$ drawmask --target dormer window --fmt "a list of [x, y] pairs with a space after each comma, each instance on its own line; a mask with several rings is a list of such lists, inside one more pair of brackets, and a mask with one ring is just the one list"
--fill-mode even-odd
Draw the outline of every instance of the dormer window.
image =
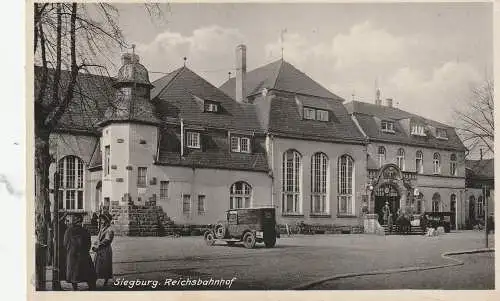
[[394, 122], [385, 120], [382, 120], [381, 123], [381, 130], [384, 132], [394, 133]]
[[211, 112], [215, 113], [219, 111], [219, 106], [218, 104], [213, 102], [209, 102], [205, 101], [204, 108], [205, 112]]
[[231, 136], [230, 143], [231, 151], [233, 152], [250, 153], [250, 138], [241, 136]]
[[426, 136], [425, 131], [425, 126], [422, 124], [413, 124], [411, 127], [411, 135], [422, 136]]
[[186, 145], [189, 149], [190, 148], [200, 149], [200, 132], [188, 131], [186, 133]]
[[315, 120], [322, 121], [326, 122], [329, 121], [329, 111], [325, 110], [308, 107], [304, 107], [303, 109], [303, 113], [304, 119], [311, 120]]
[[447, 134], [447, 133], [446, 129], [438, 128], [436, 130], [436, 136], [438, 139], [442, 139], [446, 140], [448, 139]]

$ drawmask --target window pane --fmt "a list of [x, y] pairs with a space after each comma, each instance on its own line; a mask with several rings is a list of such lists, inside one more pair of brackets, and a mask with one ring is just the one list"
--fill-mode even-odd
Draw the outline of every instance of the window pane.
[[168, 189], [169, 181], [161, 181], [160, 184], [160, 199], [164, 199], [168, 198]]
[[249, 152], [249, 140], [250, 142], [249, 138], [240, 138], [240, 146], [241, 152]]
[[304, 119], [308, 119], [313, 120], [316, 118], [315, 114], [315, 112], [316, 114], [315, 109], [308, 108], [304, 108]]
[[198, 198], [198, 212], [201, 213], [205, 212], [205, 196], [203, 195], [199, 195]]
[[184, 214], [188, 214], [190, 213], [191, 203], [190, 195], [186, 194], [184, 195], [183, 196], [183, 212]]
[[138, 172], [137, 185], [140, 186], [146, 186], [147, 170], [147, 168], [145, 167], [140, 167], [138, 168]]
[[239, 138], [237, 137], [231, 137], [231, 143], [230, 141], [231, 147], [231, 151], [236, 152], [240, 151], [239, 150]]
[[77, 209], [83, 209], [83, 191], [78, 191], [78, 196]]

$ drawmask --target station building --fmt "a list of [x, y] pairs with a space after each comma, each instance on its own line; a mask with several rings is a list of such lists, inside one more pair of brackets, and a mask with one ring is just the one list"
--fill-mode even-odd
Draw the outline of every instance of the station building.
[[[469, 214], [465, 191], [465, 148], [452, 127], [394, 108], [390, 102], [383, 106], [378, 95], [374, 104], [355, 102], [347, 103], [286, 61], [281, 59], [247, 72], [246, 47], [242, 44], [236, 48], [236, 75], [218, 89], [184, 65], [151, 83], [147, 71], [135, 53], [123, 54], [119, 73], [113, 78], [79, 73], [75, 95], [57, 130], [51, 136], [51, 152], [56, 162], [50, 170], [52, 188], [56, 187], [59, 210], [93, 212], [106, 208], [115, 215], [115, 222], [125, 235], [154, 234], [156, 224], [166, 217], [178, 224], [205, 225], [224, 218], [224, 211], [234, 208], [271, 206], [276, 208], [278, 224], [292, 224], [302, 221], [310, 224], [350, 226], [358, 225], [363, 206], [368, 206], [370, 213], [378, 213], [384, 202], [389, 201], [393, 210], [399, 209], [416, 214], [426, 211], [455, 211], [454, 226], [462, 228]], [[40, 69], [35, 68], [35, 86]]]

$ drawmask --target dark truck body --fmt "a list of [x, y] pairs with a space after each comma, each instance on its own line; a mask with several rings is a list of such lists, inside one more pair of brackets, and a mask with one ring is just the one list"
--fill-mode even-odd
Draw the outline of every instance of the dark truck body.
[[205, 241], [209, 245], [213, 245], [217, 239], [225, 241], [230, 245], [237, 242], [243, 242], [246, 248], [253, 248], [255, 244], [264, 242], [267, 247], [274, 247], [277, 235], [276, 226], [275, 208], [247, 208], [233, 209], [226, 211], [226, 220], [219, 222], [211, 229], [207, 230], [204, 234]]

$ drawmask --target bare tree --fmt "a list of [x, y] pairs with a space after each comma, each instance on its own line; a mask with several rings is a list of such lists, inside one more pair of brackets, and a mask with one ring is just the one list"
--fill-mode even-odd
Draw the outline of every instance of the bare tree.
[[[118, 24], [119, 11], [114, 5], [103, 3], [90, 4], [78, 3], [34, 3], [34, 46], [35, 64], [40, 66], [35, 67], [35, 102], [34, 106], [35, 128], [35, 188], [36, 282], [36, 290], [44, 290], [46, 285], [45, 268], [48, 256], [46, 247], [50, 244], [49, 237], [50, 212], [49, 183], [49, 168], [53, 161], [50, 154], [50, 136], [58, 127], [62, 117], [70, 106], [76, 94], [80, 93], [79, 100], [84, 99], [80, 105], [84, 110], [93, 101], [92, 96], [83, 95], [78, 79], [81, 73], [90, 73], [103, 75], [109, 77], [107, 66], [114, 65], [109, 54], [117, 48], [128, 48], [127, 43]], [[162, 7], [158, 4], [145, 4], [146, 11], [152, 18], [163, 18]]]
[[456, 121], [458, 125], [457, 129], [459, 134], [464, 142], [470, 153], [478, 149], [485, 149], [487, 153], [494, 154], [494, 86], [492, 80], [486, 80], [483, 84], [472, 89], [469, 97], [463, 109], [456, 110], [457, 119]]

